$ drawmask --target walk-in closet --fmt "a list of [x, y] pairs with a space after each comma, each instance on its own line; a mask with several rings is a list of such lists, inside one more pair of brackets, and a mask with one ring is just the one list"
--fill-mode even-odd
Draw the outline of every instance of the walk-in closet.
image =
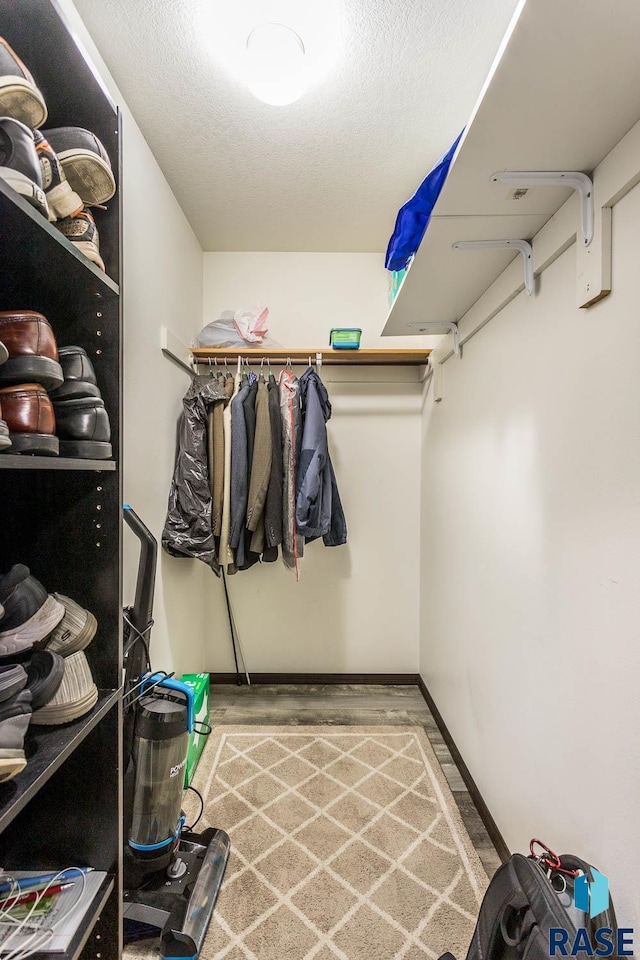
[[160, 960], [548, 960], [562, 956], [633, 956], [639, 947], [638, 854], [640, 431], [636, 289], [640, 208], [640, 9], [634, 1], [416, 0], [189, 0], [5, 0], [0, 18], [0, 960]]

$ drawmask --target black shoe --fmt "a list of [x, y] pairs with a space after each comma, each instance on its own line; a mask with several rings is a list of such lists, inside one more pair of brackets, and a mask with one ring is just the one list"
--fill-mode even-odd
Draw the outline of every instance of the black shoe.
[[27, 674], [24, 668], [21, 664], [8, 664], [0, 666], [0, 704], [16, 696], [27, 684]]
[[72, 188], [82, 199], [86, 205], [104, 204], [115, 195], [116, 185], [109, 157], [102, 143], [91, 131], [76, 127], [63, 127], [44, 131], [45, 135], [56, 153]]
[[22, 689], [17, 695], [7, 701], [0, 703], [0, 782], [9, 781], [26, 767], [26, 760], [24, 752], [24, 738], [32, 716], [31, 693], [28, 689]]
[[30, 575], [30, 570], [25, 564], [16, 564], [11, 567], [8, 573], [0, 576], [0, 601], [4, 604], [9, 596], [17, 585], [27, 579]]
[[37, 155], [33, 131], [20, 122], [9, 117], [0, 117], [0, 176], [17, 192], [23, 196], [45, 216], [49, 217], [48, 205], [43, 188], [41, 166]]
[[43, 187], [47, 200], [49, 211], [49, 219], [53, 221], [78, 214], [83, 210], [83, 201], [71, 187], [67, 180], [63, 169], [56, 154], [47, 140], [39, 130], [34, 130], [34, 141], [41, 170]]
[[6, 41], [0, 37], [0, 114], [18, 120], [32, 128], [40, 127], [47, 119], [47, 109], [43, 96], [36, 86], [31, 73]]
[[94, 368], [86, 352], [82, 347], [74, 346], [58, 347], [58, 355], [64, 378], [64, 383], [55, 390], [50, 391], [50, 397], [54, 402], [64, 400], [94, 398], [101, 398], [101, 394], [97, 384]]
[[38, 650], [33, 653], [27, 665], [27, 686], [32, 695], [32, 711], [38, 710], [51, 701], [59, 689], [63, 679], [65, 670], [64, 658], [60, 655], [46, 650]]
[[99, 234], [92, 214], [86, 209], [74, 217], [68, 217], [57, 221], [55, 225], [72, 244], [90, 260], [96, 264], [101, 270], [105, 271], [105, 266], [99, 252]]
[[23, 565], [16, 565], [4, 577], [0, 578], [0, 599], [5, 611], [4, 616], [0, 621], [0, 657], [19, 654], [29, 649], [49, 635], [64, 616], [65, 608], [55, 597], [49, 595], [41, 583], [29, 573], [28, 568]]
[[57, 434], [60, 440], [60, 456], [77, 457], [91, 459], [107, 459], [112, 456], [111, 435], [108, 415], [101, 398], [90, 398], [88, 399], [73, 399], [54, 403]]

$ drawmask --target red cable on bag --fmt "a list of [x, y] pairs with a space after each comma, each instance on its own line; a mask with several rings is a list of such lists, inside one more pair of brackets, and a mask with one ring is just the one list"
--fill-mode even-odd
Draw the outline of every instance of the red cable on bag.
[[[548, 846], [538, 839], [532, 839], [530, 843], [530, 853], [532, 858], [542, 862], [546, 865], [548, 869], [576, 878], [579, 875], [580, 871], [568, 869], [564, 868], [558, 854], [551, 850]], [[534, 848], [536, 844], [542, 848], [546, 855], [536, 855]]]

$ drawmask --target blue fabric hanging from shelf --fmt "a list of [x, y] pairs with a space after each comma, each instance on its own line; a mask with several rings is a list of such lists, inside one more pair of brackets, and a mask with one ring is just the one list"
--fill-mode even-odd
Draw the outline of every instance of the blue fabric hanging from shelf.
[[443, 187], [453, 158], [464, 131], [463, 129], [450, 148], [438, 161], [427, 175], [414, 195], [400, 208], [396, 220], [395, 228], [388, 245], [385, 262], [387, 270], [400, 271], [405, 268], [419, 247], [426, 231], [433, 209]]

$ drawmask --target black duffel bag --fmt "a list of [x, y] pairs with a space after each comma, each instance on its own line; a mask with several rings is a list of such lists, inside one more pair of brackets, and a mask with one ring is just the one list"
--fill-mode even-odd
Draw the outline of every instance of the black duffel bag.
[[[609, 897], [607, 907], [592, 918], [589, 911], [575, 905], [575, 883], [583, 885], [606, 879], [588, 863], [573, 855], [559, 856], [539, 841], [532, 840], [530, 857], [516, 853], [497, 870], [484, 896], [475, 930], [466, 960], [549, 960], [554, 957], [574, 957], [578, 958], [632, 956], [628, 940], [620, 939], [613, 904]], [[446, 953], [439, 960], [455, 960], [451, 953]]]

